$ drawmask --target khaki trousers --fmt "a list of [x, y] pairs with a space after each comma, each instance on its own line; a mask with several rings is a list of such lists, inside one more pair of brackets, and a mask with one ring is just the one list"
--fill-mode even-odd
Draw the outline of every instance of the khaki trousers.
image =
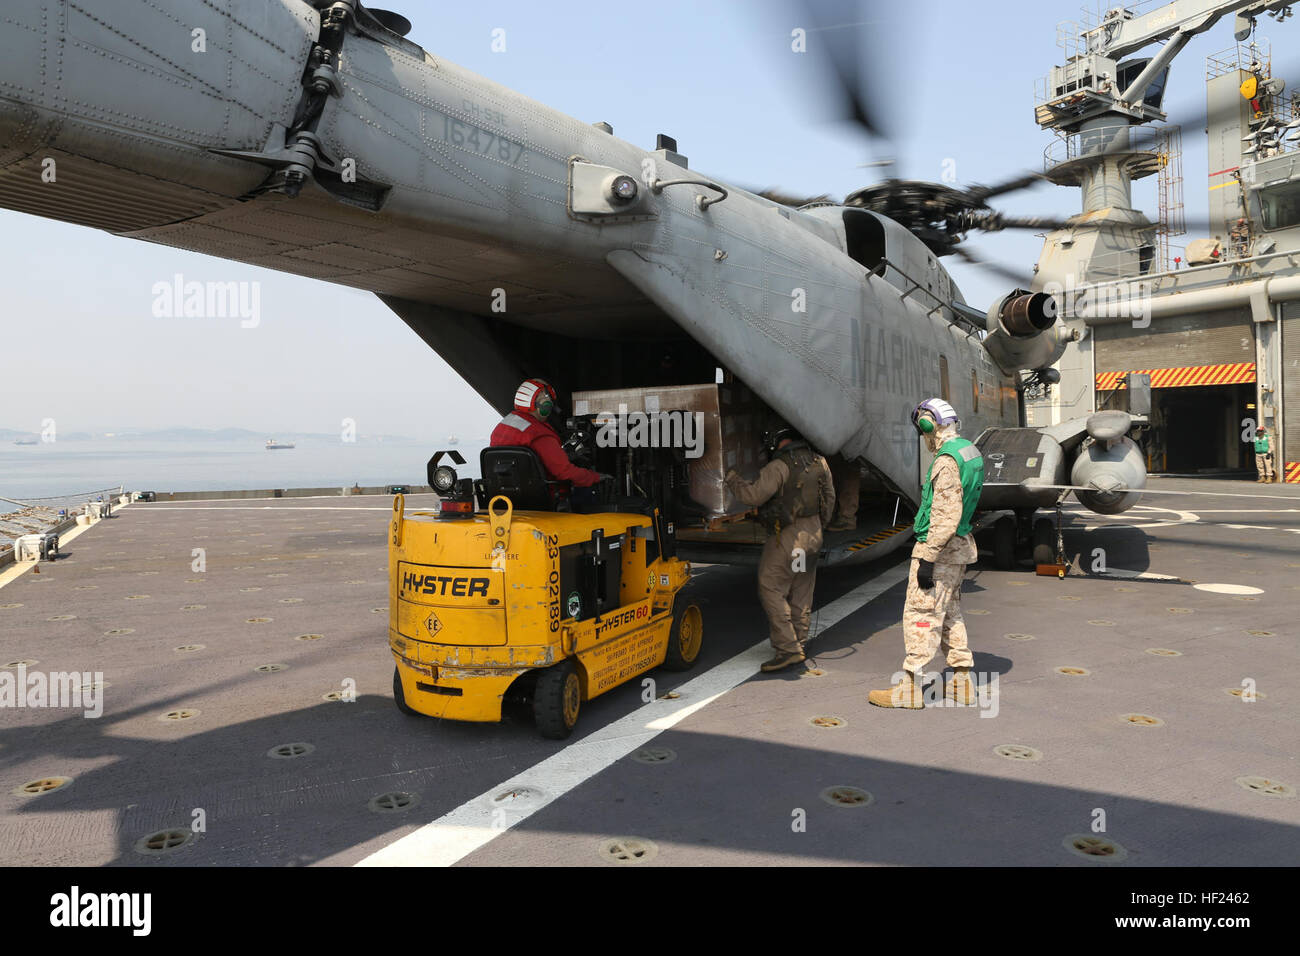
[[[776, 652], [786, 654], [800, 653], [808, 635], [816, 576], [816, 565], [821, 544], [821, 526], [817, 517], [799, 518], [777, 535], [768, 537], [762, 553], [758, 570], [758, 596], [769, 622], [770, 640]], [[805, 569], [796, 571], [797, 566]]]
[[1272, 452], [1255, 454], [1255, 459], [1256, 467], [1259, 477], [1269, 480], [1274, 478], [1273, 456]]
[[924, 669], [941, 647], [947, 652], [947, 663], [954, 667], [971, 667], [974, 659], [967, 645], [967, 634], [960, 608], [960, 592], [966, 564], [934, 563], [934, 587], [928, 591], [920, 589], [915, 581], [920, 559], [912, 557], [903, 620], [906, 657], [903, 667], [919, 680]]

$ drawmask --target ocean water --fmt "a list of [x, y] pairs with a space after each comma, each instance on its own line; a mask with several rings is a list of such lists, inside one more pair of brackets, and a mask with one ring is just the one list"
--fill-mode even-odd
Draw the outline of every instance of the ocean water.
[[[103, 440], [63, 441], [27, 446], [0, 443], [0, 495], [21, 500], [77, 495], [123, 484], [127, 492], [148, 490], [160, 492], [273, 488], [368, 486], [395, 484], [426, 484], [426, 463], [433, 452], [445, 446], [412, 441], [348, 442], [295, 438], [296, 448], [268, 451], [261, 441], [200, 441], [192, 442]], [[478, 454], [486, 439], [463, 441], [456, 448], [467, 461], [456, 469], [462, 477], [478, 477]]]

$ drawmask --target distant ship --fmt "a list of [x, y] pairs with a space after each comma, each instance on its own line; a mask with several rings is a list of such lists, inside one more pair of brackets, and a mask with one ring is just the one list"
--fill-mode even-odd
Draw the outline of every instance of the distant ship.
[[38, 445], [38, 439], [32, 438], [24, 438], [22, 439], [16, 439], [14, 442], [15, 445]]
[[450, 446], [454, 446], [458, 444], [459, 440], [457, 436], [451, 434], [446, 440], [446, 444]]
[[295, 447], [294, 443], [290, 442], [278, 442], [273, 439], [266, 441], [265, 446], [267, 450], [291, 449]]

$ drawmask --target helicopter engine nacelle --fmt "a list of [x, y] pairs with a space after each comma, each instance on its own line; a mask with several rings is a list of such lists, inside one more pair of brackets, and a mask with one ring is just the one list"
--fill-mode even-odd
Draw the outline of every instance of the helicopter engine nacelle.
[[1052, 365], [1061, 357], [1068, 342], [1078, 340], [1079, 334], [1058, 321], [1058, 300], [1046, 293], [1015, 290], [994, 305], [987, 314], [986, 325], [990, 333], [982, 344], [1004, 373], [1013, 374], [1021, 370], [1036, 370]]
[[[1147, 475], [1144, 456], [1140, 448], [1128, 437], [1120, 436], [1102, 439], [1094, 438], [1083, 445], [1071, 468], [1071, 484], [1076, 486], [1075, 496], [1087, 509], [1100, 514], [1112, 515], [1121, 513], [1137, 503], [1145, 486]], [[1087, 491], [1076, 489], [1087, 486]]]

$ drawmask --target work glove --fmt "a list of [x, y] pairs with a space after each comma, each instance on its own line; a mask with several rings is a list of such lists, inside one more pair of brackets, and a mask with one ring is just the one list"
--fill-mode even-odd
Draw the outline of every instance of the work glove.
[[921, 560], [918, 564], [916, 575], [917, 586], [923, 590], [931, 590], [934, 586], [934, 566], [933, 562], [925, 560]]
[[606, 473], [598, 473], [600, 482], [613, 482], [616, 480], [614, 475]]

